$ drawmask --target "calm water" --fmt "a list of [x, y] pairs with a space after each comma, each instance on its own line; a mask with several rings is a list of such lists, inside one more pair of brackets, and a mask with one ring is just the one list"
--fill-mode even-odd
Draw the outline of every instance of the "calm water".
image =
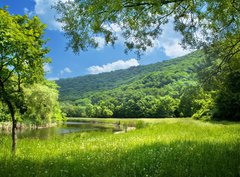
[[70, 133], [79, 132], [88, 132], [92, 131], [105, 132], [114, 132], [121, 131], [120, 127], [117, 126], [113, 124], [96, 123], [76, 122], [67, 122], [63, 125], [61, 125], [57, 127], [45, 128], [40, 129], [36, 130], [28, 130], [18, 131], [18, 138], [33, 138], [46, 139], [52, 137], [56, 135], [62, 135]]

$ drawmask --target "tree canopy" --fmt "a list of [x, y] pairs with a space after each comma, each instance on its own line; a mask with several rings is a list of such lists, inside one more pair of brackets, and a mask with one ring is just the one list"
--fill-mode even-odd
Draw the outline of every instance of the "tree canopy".
[[240, 5], [239, 1], [229, 0], [224, 1], [220, 0], [163, 0], [159, 1], [153, 0], [136, 0], [132, 1], [124, 0], [88, 0], [84, 1], [80, 0], [73, 0], [75, 1], [59, 2], [55, 6], [59, 13], [58, 20], [63, 23], [63, 29], [66, 35], [69, 39], [68, 47], [72, 48], [75, 53], [86, 50], [89, 47], [97, 47], [98, 44], [95, 37], [99, 36], [104, 37], [107, 44], [114, 44], [117, 39], [117, 35], [113, 28], [116, 24], [121, 29], [125, 42], [126, 50], [134, 50], [139, 54], [147, 50], [147, 48], [154, 45], [153, 40], [158, 38], [161, 34], [163, 25], [173, 19], [176, 30], [181, 32], [184, 36], [182, 43], [185, 47], [189, 46], [193, 48], [201, 48], [205, 46], [209, 46], [217, 42], [223, 42], [228, 41], [232, 43], [233, 50], [239, 49], [239, 33]]

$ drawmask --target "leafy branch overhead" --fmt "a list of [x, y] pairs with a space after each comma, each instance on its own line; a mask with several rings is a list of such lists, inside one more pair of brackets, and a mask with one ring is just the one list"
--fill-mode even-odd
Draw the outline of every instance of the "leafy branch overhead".
[[90, 47], [96, 48], [98, 44], [94, 37], [99, 36], [104, 37], [106, 44], [110, 44], [114, 45], [118, 37], [111, 25], [114, 24], [121, 28], [121, 32], [124, 39], [126, 51], [133, 50], [139, 55], [145, 51], [150, 47], [154, 45], [153, 41], [161, 35], [163, 25], [167, 23], [170, 19], [174, 19], [175, 30], [180, 31], [183, 35], [182, 43], [184, 47], [199, 48], [212, 45], [217, 42], [232, 39], [237, 39], [237, 47], [239, 47], [239, 33], [240, 5], [239, 1], [229, 0], [221, 1], [223, 0], [162, 0], [158, 1], [154, 0], [136, 0], [132, 1], [124, 0], [89, 0], [85, 1], [79, 0], [73, 1], [59, 2], [54, 6], [57, 10], [59, 14], [58, 21], [62, 23], [67, 38], [69, 38], [68, 48], [72, 48], [75, 53], [86, 50]]

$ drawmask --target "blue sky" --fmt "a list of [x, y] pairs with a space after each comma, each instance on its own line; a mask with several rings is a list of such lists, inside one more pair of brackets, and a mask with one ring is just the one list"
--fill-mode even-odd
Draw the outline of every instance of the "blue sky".
[[[163, 27], [163, 34], [158, 40], [154, 41], [154, 47], [148, 49], [148, 51], [139, 60], [135, 59], [138, 57], [133, 53], [125, 54], [124, 51], [123, 40], [120, 31], [117, 26], [113, 24], [113, 28], [118, 35], [119, 39], [114, 48], [110, 46], [106, 46], [101, 38], [96, 39], [99, 43], [99, 47], [96, 49], [90, 49], [86, 52], [82, 52], [78, 55], [75, 55], [70, 48], [67, 52], [65, 49], [67, 40], [64, 36], [64, 33], [61, 29], [61, 24], [55, 21], [56, 13], [51, 7], [52, 4], [59, 0], [0, 0], [0, 5], [1, 9], [5, 5], [9, 6], [8, 10], [12, 14], [21, 14], [19, 15], [28, 14], [30, 17], [36, 14], [47, 27], [45, 34], [45, 38], [49, 38], [47, 45], [51, 50], [48, 55], [52, 59], [52, 63], [45, 66], [46, 78], [50, 80], [55, 79], [79, 76], [89, 74], [95, 74], [120, 69], [124, 69], [133, 66], [144, 65], [157, 62], [184, 55], [190, 52], [182, 49], [179, 43], [181, 39], [181, 35], [173, 30], [173, 26], [171, 22]], [[60, 0], [64, 2], [68, 0]]]

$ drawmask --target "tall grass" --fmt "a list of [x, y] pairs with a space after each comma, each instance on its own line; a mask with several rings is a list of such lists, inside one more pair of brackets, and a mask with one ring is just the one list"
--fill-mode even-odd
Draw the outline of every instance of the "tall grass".
[[122, 134], [114, 134], [107, 132], [96, 133], [92, 132], [86, 133], [75, 133], [62, 136], [56, 136], [46, 140], [32, 139], [19, 139], [16, 155], [12, 157], [10, 151], [10, 138], [1, 136], [0, 141], [0, 175], [5, 177], [9, 176], [24, 177], [32, 176], [43, 177], [47, 176], [58, 177], [64, 176], [69, 177], [85, 176], [94, 177], [135, 177], [149, 176], [184, 177], [218, 177], [235, 177], [240, 176], [240, 124], [226, 124], [208, 123], [186, 119], [163, 119], [147, 126], [147, 127], [126, 133]]

